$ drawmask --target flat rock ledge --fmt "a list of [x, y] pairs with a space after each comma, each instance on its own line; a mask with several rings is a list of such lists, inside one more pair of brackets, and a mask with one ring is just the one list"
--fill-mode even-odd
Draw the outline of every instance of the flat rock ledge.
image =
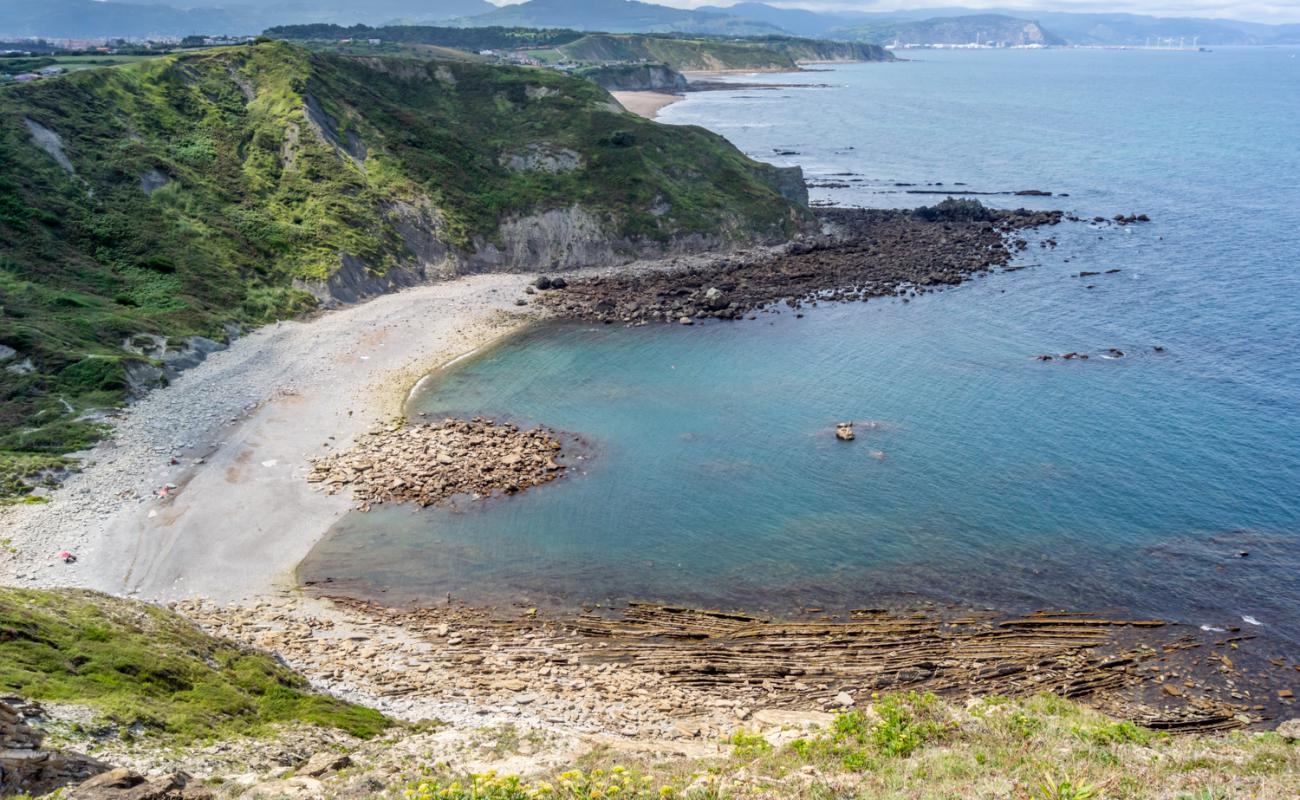
[[553, 431], [541, 427], [524, 430], [513, 424], [477, 417], [470, 420], [447, 418], [439, 422], [387, 429], [362, 436], [351, 449], [315, 460], [306, 481], [320, 485], [331, 494], [350, 488], [359, 510], [368, 511], [374, 504], [389, 502], [414, 502], [423, 507], [444, 502], [459, 494], [482, 498], [498, 493], [511, 494], [552, 481], [564, 472], [560, 441]]

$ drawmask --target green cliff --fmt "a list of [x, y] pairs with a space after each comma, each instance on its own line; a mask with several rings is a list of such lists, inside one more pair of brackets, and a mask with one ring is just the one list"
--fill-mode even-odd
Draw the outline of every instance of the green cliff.
[[780, 195], [792, 176], [745, 157], [722, 138], [698, 128], [661, 126], [626, 113], [598, 85], [549, 70], [317, 54], [278, 41], [253, 45], [189, 53], [0, 89], [0, 466], [9, 493], [25, 491], [18, 478], [57, 465], [57, 456], [93, 441], [102, 433], [92, 410], [120, 404], [130, 390], [165, 379], [168, 369], [198, 359], [238, 325], [254, 324], [449, 274], [482, 269], [547, 269], [788, 236], [808, 219], [808, 210]]
[[587, 63], [641, 62], [663, 64], [680, 71], [793, 71], [803, 62], [892, 61], [893, 55], [878, 45], [852, 42], [840, 42], [784, 37], [738, 39], [630, 34], [593, 33], [568, 43], [529, 52], [545, 62], [568, 61]]

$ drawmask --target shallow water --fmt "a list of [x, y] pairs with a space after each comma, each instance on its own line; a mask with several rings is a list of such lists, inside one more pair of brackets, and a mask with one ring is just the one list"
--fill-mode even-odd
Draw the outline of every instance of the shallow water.
[[[415, 398], [413, 411], [493, 414], [581, 434], [592, 450], [563, 480], [511, 499], [444, 509], [383, 508], [343, 519], [302, 565], [304, 580], [331, 580], [330, 590], [406, 602], [453, 596], [481, 603], [580, 604], [637, 598], [784, 611], [804, 606], [849, 607], [919, 596], [1016, 610], [1049, 606], [1157, 616], [1261, 631], [1293, 653], [1300, 636], [1300, 317], [1300, 195], [1294, 181], [1300, 174], [1300, 59], [1277, 48], [1196, 54], [1095, 51], [926, 53], [908, 64], [844, 66], [780, 79], [833, 84], [833, 88], [701, 93], [665, 109], [664, 121], [710, 126], [756, 157], [803, 165], [810, 178], [855, 172], [849, 189], [814, 189], [814, 198], [869, 205], [913, 205], [937, 198], [902, 194], [895, 183], [965, 183], [972, 190], [1048, 189], [1067, 198], [983, 198], [995, 204], [1063, 208], [1084, 215], [1146, 212], [1154, 222], [1129, 228], [1075, 224], [1056, 227], [1057, 250], [1034, 247], [1016, 262], [1024, 268], [906, 303], [882, 301], [763, 316], [755, 322], [636, 328], [563, 324], [542, 326], [439, 375]], [[1034, 353], [1091, 352], [1090, 361], [1039, 363]], [[858, 421], [856, 442], [835, 441], [834, 422]], [[1098, 357], [1109, 346], [1126, 351], [1121, 360]], [[1079, 270], [1122, 272], [1082, 279]]]

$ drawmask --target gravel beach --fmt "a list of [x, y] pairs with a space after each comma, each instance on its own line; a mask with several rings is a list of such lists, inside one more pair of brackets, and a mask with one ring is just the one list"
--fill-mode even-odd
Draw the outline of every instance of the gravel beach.
[[[515, 306], [530, 276], [498, 274], [472, 276], [387, 295], [304, 321], [286, 321], [258, 329], [118, 414], [112, 421], [115, 432], [86, 456], [83, 467], [44, 503], [13, 506], [0, 511], [0, 530], [10, 552], [0, 563], [0, 580], [11, 586], [80, 586], [161, 601], [198, 596], [219, 601], [244, 600], [292, 585], [292, 570], [323, 532], [351, 506], [347, 497], [318, 494], [304, 481], [312, 457], [323, 455], [400, 413], [406, 389], [434, 367], [520, 327], [536, 317], [530, 306]], [[65, 564], [57, 555], [66, 549], [77, 559]]]

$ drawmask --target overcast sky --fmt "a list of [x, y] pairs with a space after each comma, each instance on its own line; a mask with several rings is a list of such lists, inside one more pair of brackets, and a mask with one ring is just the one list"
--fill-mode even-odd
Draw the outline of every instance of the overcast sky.
[[[1216, 17], [1275, 23], [1300, 22], [1300, 0], [1242, 0], [1236, 3], [1225, 0], [1011, 0], [1007, 3], [996, 0], [764, 0], [772, 5], [822, 10], [888, 11], [903, 8], [932, 8], [950, 6], [977, 8], [999, 7], [1024, 9], [1028, 11], [1124, 12], [1159, 16], [1185, 16]], [[649, 0], [660, 4], [686, 8], [708, 5], [731, 5], [736, 0]], [[493, 0], [499, 4], [519, 0]]]

